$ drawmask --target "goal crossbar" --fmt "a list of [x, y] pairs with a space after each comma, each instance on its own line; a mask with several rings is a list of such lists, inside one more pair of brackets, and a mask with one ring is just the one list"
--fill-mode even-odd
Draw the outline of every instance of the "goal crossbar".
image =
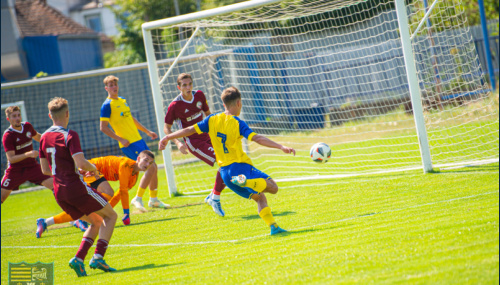
[[[253, 142], [244, 141], [245, 149], [257, 168], [269, 174], [278, 181], [301, 180], [400, 171], [404, 169], [422, 169], [426, 173], [441, 165], [459, 165], [465, 162], [498, 160], [498, 102], [486, 86], [463, 11], [446, 1], [436, 0], [428, 7], [427, 1], [381, 0], [348, 0], [344, 1], [308, 0], [256, 0], [142, 24], [150, 78], [159, 133], [162, 137], [166, 109], [178, 94], [175, 77], [182, 72], [192, 74], [194, 88], [204, 92], [211, 114], [224, 111], [219, 95], [226, 88], [235, 85], [242, 93], [244, 121], [255, 131], [297, 150], [297, 156], [291, 161], [290, 157], [261, 147]], [[216, 170], [189, 155], [184, 156], [169, 144], [163, 155], [170, 195], [175, 195], [178, 189], [185, 194], [211, 188]], [[314, 164], [309, 158], [309, 148], [316, 142], [328, 143], [332, 149], [332, 159], [326, 164]]]

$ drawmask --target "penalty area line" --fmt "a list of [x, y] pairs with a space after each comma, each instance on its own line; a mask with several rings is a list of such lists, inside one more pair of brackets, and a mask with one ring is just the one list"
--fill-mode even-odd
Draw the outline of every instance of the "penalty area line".
[[[500, 191], [490, 192], [467, 196], [438, 201], [422, 204], [409, 206], [404, 208], [394, 209], [378, 212], [368, 215], [350, 217], [338, 220], [302, 227], [289, 229], [290, 234], [294, 231], [317, 227], [352, 220], [359, 219], [376, 215], [404, 210], [432, 205], [460, 200], [469, 199], [492, 194], [498, 194]], [[194, 245], [219, 244], [226, 243], [235, 243], [269, 236], [269, 234], [258, 235], [244, 238], [232, 240], [209, 241], [187, 242], [167, 243], [145, 244], [111, 244], [107, 247], [162, 247], [171, 246]], [[30, 249], [53, 248], [77, 248], [80, 246], [63, 246], [54, 245], [50, 246], [1, 246], [2, 249]]]

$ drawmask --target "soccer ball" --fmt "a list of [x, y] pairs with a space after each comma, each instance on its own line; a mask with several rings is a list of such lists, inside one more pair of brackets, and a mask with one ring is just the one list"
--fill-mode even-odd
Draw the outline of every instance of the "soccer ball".
[[327, 144], [323, 143], [316, 143], [311, 147], [310, 152], [310, 156], [312, 160], [318, 163], [326, 163], [330, 158], [331, 154], [331, 150], [329, 146]]

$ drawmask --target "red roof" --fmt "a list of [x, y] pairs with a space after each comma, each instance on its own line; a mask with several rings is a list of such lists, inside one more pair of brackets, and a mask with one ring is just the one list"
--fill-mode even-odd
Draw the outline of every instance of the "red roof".
[[70, 18], [67, 17], [57, 10], [46, 4], [46, 1], [42, 0], [15, 0], [15, 7], [17, 20], [20, 30], [21, 36], [55, 35], [72, 34], [96, 34], [96, 32], [91, 29], [81, 25]]

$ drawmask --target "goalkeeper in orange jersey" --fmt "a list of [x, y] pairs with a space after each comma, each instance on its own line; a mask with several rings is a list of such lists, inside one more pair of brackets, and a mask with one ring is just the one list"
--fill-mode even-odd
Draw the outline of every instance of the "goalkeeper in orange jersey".
[[[109, 202], [113, 208], [121, 200], [124, 213], [122, 220], [125, 225], [130, 225], [129, 198], [128, 191], [136, 184], [138, 177], [139, 171], [146, 171], [150, 165], [154, 163], [154, 154], [148, 150], [144, 150], [138, 156], [136, 161], [126, 157], [116, 156], [109, 156], [94, 158], [88, 161], [95, 165], [98, 171], [93, 176], [90, 172], [79, 171], [84, 177], [84, 181], [90, 186], [100, 192]], [[69, 214], [63, 212], [55, 216], [45, 219], [40, 219], [42, 228], [37, 230], [40, 234], [36, 236], [41, 238], [41, 233], [48, 229], [46, 228], [54, 224], [59, 224], [74, 221]], [[120, 181], [119, 189], [115, 194], [108, 181]], [[75, 221], [74, 225], [83, 231], [86, 230], [86, 225], [80, 221]]]

